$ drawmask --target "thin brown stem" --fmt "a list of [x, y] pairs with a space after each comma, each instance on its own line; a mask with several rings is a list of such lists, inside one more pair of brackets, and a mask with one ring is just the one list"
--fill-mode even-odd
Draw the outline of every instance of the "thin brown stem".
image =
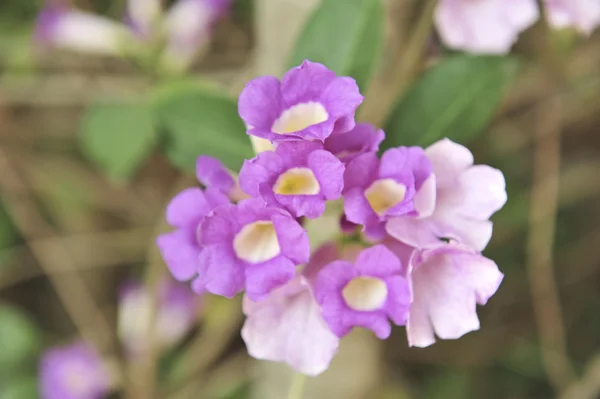
[[[396, 38], [390, 41], [392, 45], [390, 49], [394, 57], [390, 65], [384, 65], [369, 89], [359, 115], [360, 119], [378, 126], [382, 126], [396, 100], [405, 90], [421, 66], [426, 50], [428, 40], [431, 36], [433, 23], [433, 16], [438, 0], [425, 0], [421, 6], [419, 16], [406, 46]], [[392, 26], [392, 30], [399, 35], [396, 28], [401, 24], [396, 20], [392, 20], [387, 23]]]
[[[0, 149], [0, 186], [2, 190], [3, 198], [17, 228], [25, 239], [32, 253], [52, 284], [65, 310], [84, 339], [101, 351], [114, 351], [116, 346], [116, 337], [107, 319], [86, 287], [86, 283], [79, 273], [74, 270], [78, 268], [65, 244], [60, 240], [52, 227], [39, 212], [35, 201], [30, 195], [19, 175], [4, 151]], [[74, 271], [65, 275], [57, 272], [66, 268]], [[47, 240], [39, 240], [40, 236], [47, 238]]]
[[534, 312], [540, 339], [541, 355], [550, 382], [557, 392], [562, 392], [574, 379], [575, 373], [568, 354], [563, 314], [553, 268], [553, 251], [556, 227], [559, 191], [561, 133], [563, 104], [560, 97], [555, 94], [562, 86], [564, 79], [563, 69], [549, 36], [550, 32], [545, 22], [541, 22], [538, 27], [538, 51], [550, 83], [548, 99], [540, 103], [537, 118], [537, 123], [534, 129], [533, 172], [529, 214], [529, 232], [527, 242], [527, 262]]

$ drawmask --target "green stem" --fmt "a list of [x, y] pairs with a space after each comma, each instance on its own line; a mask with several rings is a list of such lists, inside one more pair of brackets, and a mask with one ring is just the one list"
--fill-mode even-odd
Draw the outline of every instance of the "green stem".
[[299, 373], [295, 373], [292, 381], [288, 395], [288, 399], [303, 399], [306, 386], [307, 378], [306, 374]]

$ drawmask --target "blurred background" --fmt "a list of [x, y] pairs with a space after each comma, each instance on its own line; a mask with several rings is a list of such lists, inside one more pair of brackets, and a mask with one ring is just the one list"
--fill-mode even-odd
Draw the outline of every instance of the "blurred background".
[[[153, 243], [157, 234], [168, 229], [163, 219], [165, 205], [176, 191], [195, 183], [189, 165], [208, 143], [161, 132], [182, 130], [191, 135], [216, 138], [215, 156], [236, 148], [239, 154], [252, 153], [236, 115], [235, 98], [247, 80], [263, 74], [281, 75], [307, 19], [321, 2], [314, 0], [239, 0], [212, 26], [210, 37], [185, 72], [158, 74], [130, 59], [45, 48], [34, 41], [34, 26], [44, 2], [40, 0], [1, 0], [0, 5], [0, 399], [35, 399], [38, 357], [47, 348], [82, 337], [93, 343], [119, 378], [113, 397], [246, 398], [285, 398], [291, 374], [287, 366], [250, 359], [239, 334], [243, 319], [239, 302], [202, 297], [196, 311], [198, 317], [182, 339], [160, 357], [156, 353], [125, 362], [119, 314], [123, 283], [133, 279], [151, 286], [168, 275]], [[388, 341], [379, 341], [368, 332], [358, 331], [343, 340], [340, 352], [327, 372], [309, 381], [306, 398], [445, 398], [600, 398], [600, 147], [600, 31], [586, 38], [565, 31], [543, 36], [543, 27], [537, 26], [522, 34], [511, 56], [519, 66], [490, 117], [467, 142], [477, 161], [502, 169], [507, 179], [508, 204], [494, 216], [495, 234], [484, 254], [495, 260], [506, 277], [498, 292], [479, 312], [482, 328], [456, 341], [440, 341], [426, 349], [408, 348], [404, 329], [396, 328]], [[447, 54], [430, 26], [421, 23], [428, 3], [414, 0], [385, 0], [380, 21], [365, 22], [382, 29], [381, 55], [366, 94], [367, 101], [358, 118], [382, 125], [387, 110], [410, 83]], [[166, 110], [165, 123], [151, 124], [156, 136], [145, 137], [137, 117], [114, 117], [110, 110], [93, 107], [100, 100], [125, 101], [130, 105], [154, 95]], [[122, 21], [124, 0], [71, 0], [70, 7]], [[197, 84], [219, 93], [213, 103], [187, 89]], [[154, 370], [158, 370], [160, 389], [146, 390], [144, 377]], [[351, 37], [334, 17], [329, 24], [339, 27], [340, 48]], [[239, 131], [239, 136], [217, 135], [223, 127]], [[325, 30], [311, 40], [329, 40], [331, 34]], [[175, 90], [192, 103], [172, 98]], [[110, 158], [128, 145], [131, 151]], [[132, 143], [122, 138], [139, 133]]]

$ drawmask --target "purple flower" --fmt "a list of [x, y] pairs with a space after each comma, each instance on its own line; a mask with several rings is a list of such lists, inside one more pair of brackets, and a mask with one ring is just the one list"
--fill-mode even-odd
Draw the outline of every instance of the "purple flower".
[[572, 27], [587, 35], [591, 34], [594, 29], [600, 25], [600, 2], [597, 0], [545, 0], [547, 15], [549, 23], [554, 27], [559, 29], [563, 28]]
[[82, 342], [78, 342], [69, 346], [52, 348], [42, 355], [40, 363], [40, 394], [43, 399], [100, 399], [105, 397], [110, 390], [110, 377], [97, 353], [89, 346]]
[[165, 17], [164, 28], [167, 38], [167, 42], [162, 55], [161, 63], [167, 68], [177, 71], [181, 71], [190, 65], [201, 48], [210, 38], [213, 27], [217, 20], [226, 13], [230, 5], [231, 0], [178, 0], [169, 10]]
[[331, 152], [346, 164], [359, 155], [370, 152], [378, 152], [380, 143], [385, 139], [385, 134], [382, 129], [377, 129], [372, 125], [364, 123], [359, 123], [351, 130], [344, 133], [337, 133], [329, 136], [325, 142], [325, 149]]
[[199, 188], [190, 188], [186, 189], [174, 197], [167, 207], [166, 214], [167, 222], [176, 229], [169, 233], [161, 234], [157, 239], [157, 244], [164, 260], [171, 273], [176, 280], [183, 281], [189, 280], [198, 272], [198, 264], [201, 247], [198, 237], [198, 231], [201, 221], [214, 209], [220, 205], [229, 203], [227, 196], [217, 189], [210, 187], [204, 191]]
[[266, 206], [261, 199], [246, 199], [235, 205], [227, 205], [216, 208], [212, 214], [204, 219], [199, 231], [200, 243], [203, 247], [199, 260], [199, 277], [193, 282], [193, 288], [198, 292], [206, 291], [227, 297], [232, 297], [244, 289], [251, 300], [258, 301], [267, 296], [271, 290], [288, 282], [294, 277], [296, 266], [308, 261], [310, 251], [308, 237], [305, 231], [293, 217], [283, 210]]
[[436, 201], [434, 210], [429, 216], [420, 218], [410, 217], [398, 217], [390, 219], [386, 226], [387, 232], [397, 239], [417, 248], [429, 248], [438, 246], [441, 238], [457, 240], [479, 251], [483, 250], [491, 238], [493, 225], [489, 219], [491, 215], [502, 207], [507, 199], [504, 177], [500, 171], [486, 165], [473, 165], [473, 156], [467, 148], [448, 139], [443, 139], [428, 147], [425, 152], [433, 164], [436, 186]]
[[335, 73], [329, 70], [322, 64], [304, 61], [300, 66], [293, 68], [284, 75], [281, 81], [272, 76], [259, 77], [249, 82], [240, 95], [238, 104], [239, 114], [249, 128], [248, 134], [273, 141], [308, 140], [317, 140], [322, 142], [334, 132], [344, 132], [354, 128], [354, 114], [363, 98], [354, 79], [347, 77], [336, 77]]
[[479, 329], [480, 325], [476, 310], [476, 304], [484, 305], [497, 290], [504, 276], [493, 261], [472, 250], [460, 245], [451, 244], [428, 250], [418, 251], [412, 256], [410, 279], [413, 295], [413, 301], [410, 308], [407, 324], [407, 333], [410, 346], [425, 347], [435, 343], [435, 335], [442, 339], [456, 339], [471, 331]]
[[192, 292], [188, 286], [173, 281], [166, 278], [159, 286], [157, 315], [152, 320], [152, 293], [139, 282], [130, 282], [122, 287], [120, 296], [118, 322], [119, 336], [128, 353], [135, 356], [145, 353], [151, 347], [150, 338], [154, 338], [159, 349], [166, 349], [177, 343], [188, 333], [195, 323], [200, 303], [199, 297]]
[[399, 259], [383, 245], [377, 245], [360, 252], [354, 264], [341, 260], [333, 262], [324, 267], [318, 274], [315, 286], [315, 296], [322, 309], [322, 315], [332, 331], [339, 337], [346, 335], [356, 326], [369, 328], [381, 339], [387, 338], [391, 332], [391, 326], [388, 318], [398, 325], [404, 325], [406, 321], [408, 310], [411, 300], [411, 295], [407, 280], [401, 275], [402, 267]]
[[385, 235], [384, 223], [389, 217], [404, 215], [422, 216], [430, 213], [435, 202], [435, 192], [431, 177], [432, 165], [422, 149], [418, 147], [399, 147], [385, 151], [380, 162], [375, 153], [369, 153], [358, 156], [347, 165], [344, 177], [344, 210], [348, 221], [358, 224], [364, 225], [366, 234], [372, 238], [379, 239]]
[[206, 187], [213, 187], [223, 192], [224, 194], [229, 195], [235, 190], [237, 184], [234, 178], [227, 168], [218, 159], [208, 156], [198, 156], [196, 164], [196, 176], [199, 182]]
[[50, 2], [41, 12], [38, 17], [35, 34], [36, 41], [43, 45], [81, 52], [105, 55], [121, 55], [125, 46], [133, 40], [131, 33], [123, 25], [102, 17], [70, 9], [54, 2]]
[[259, 302], [253, 302], [245, 295], [244, 300], [244, 312], [247, 318], [242, 329], [242, 335], [250, 355], [258, 359], [285, 362], [298, 372], [313, 376], [320, 374], [327, 369], [331, 360], [337, 351], [339, 339], [329, 330], [320, 313], [320, 308], [314, 298], [308, 282], [302, 275], [298, 274], [293, 280], [271, 292], [265, 299]]
[[435, 24], [443, 42], [450, 47], [474, 53], [489, 53], [500, 54], [507, 53], [516, 41], [520, 33], [535, 23], [539, 17], [539, 11], [535, 0], [440, 0], [435, 13]]
[[260, 197], [271, 206], [278, 206], [287, 210], [295, 217], [305, 216], [309, 218], [316, 218], [322, 215], [325, 210], [325, 201], [339, 199], [342, 194], [343, 184], [344, 166], [334, 155], [323, 149], [323, 144], [316, 142], [284, 142], [279, 145], [274, 152], [268, 151], [258, 154], [256, 158], [245, 162], [240, 172], [240, 185], [247, 194], [253, 197]]

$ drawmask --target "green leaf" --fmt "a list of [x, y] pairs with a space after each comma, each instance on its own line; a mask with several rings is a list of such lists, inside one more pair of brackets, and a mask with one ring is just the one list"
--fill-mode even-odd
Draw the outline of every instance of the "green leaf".
[[37, 385], [37, 380], [33, 377], [25, 377], [15, 380], [11, 380], [6, 382], [4, 386], [0, 390], [0, 399], [34, 399], [39, 398]]
[[305, 59], [322, 63], [340, 75], [348, 75], [355, 78], [361, 90], [365, 91], [381, 52], [384, 33], [384, 11], [380, 0], [324, 0], [309, 19], [298, 39], [290, 58], [290, 67], [298, 65]]
[[403, 145], [415, 145], [426, 146], [444, 137], [464, 144], [483, 131], [494, 115], [509, 85], [513, 80], [518, 68], [515, 60], [505, 57], [458, 55], [447, 58], [429, 70], [415, 83], [395, 106], [385, 126], [386, 136], [385, 144], [387, 148]]
[[13, 371], [17, 368], [22, 366], [36, 354], [40, 346], [40, 335], [37, 328], [28, 317], [15, 308], [7, 305], [0, 304], [0, 349], [0, 375]]
[[469, 397], [470, 379], [470, 373], [466, 371], [456, 370], [448, 370], [436, 374], [427, 379], [426, 386], [426, 393], [424, 397], [432, 399], [465, 398]]
[[162, 98], [157, 104], [159, 118], [166, 129], [165, 153], [175, 165], [187, 170], [193, 170], [198, 156], [203, 154], [218, 158], [230, 169], [236, 171], [240, 168], [244, 160], [254, 156], [250, 140], [246, 134], [245, 126], [238, 115], [236, 102], [212, 89], [198, 87], [194, 90], [174, 91], [169, 98]]
[[156, 144], [158, 136], [155, 127], [155, 123], [151, 107], [146, 104], [129, 102], [115, 103], [102, 102], [94, 104], [88, 108], [83, 118], [80, 140], [84, 154], [107, 174], [110, 178], [119, 179], [129, 178], [138, 168], [145, 159], [150, 155]]

